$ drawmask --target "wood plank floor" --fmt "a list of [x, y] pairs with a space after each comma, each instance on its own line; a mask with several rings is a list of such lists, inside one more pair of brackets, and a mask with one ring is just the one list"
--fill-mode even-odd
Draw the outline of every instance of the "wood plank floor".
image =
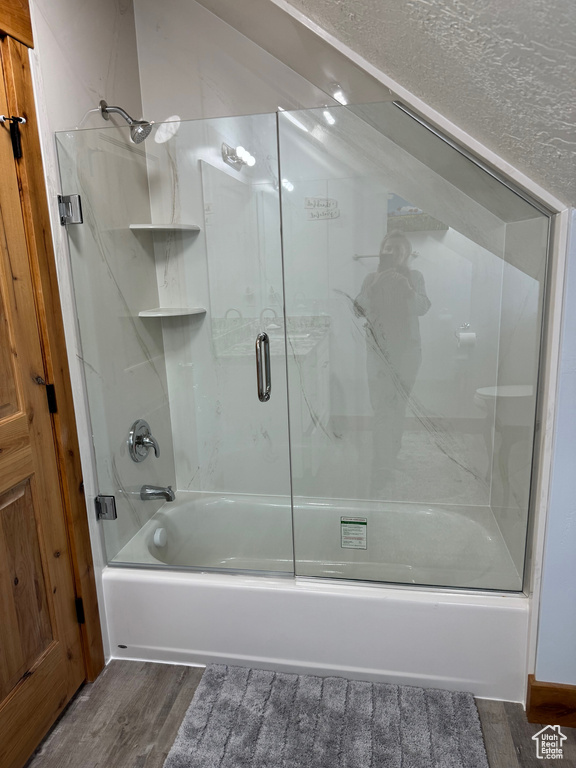
[[[121, 661], [112, 661], [93, 685], [84, 686], [75, 697], [28, 764], [27, 768], [161, 768], [176, 736], [177, 731], [202, 675], [202, 669], [171, 665]], [[522, 705], [485, 700], [477, 700], [490, 768], [539, 768], [552, 762], [536, 759], [535, 744], [531, 738], [542, 726], [527, 723]], [[576, 729], [562, 728], [562, 732], [568, 737], [564, 745], [564, 759], [554, 761], [559, 768], [576, 768]]]

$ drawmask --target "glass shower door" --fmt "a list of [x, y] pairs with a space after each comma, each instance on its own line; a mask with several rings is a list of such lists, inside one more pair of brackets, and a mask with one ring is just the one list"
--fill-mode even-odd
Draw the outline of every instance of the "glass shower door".
[[81, 343], [78, 354], [82, 362], [90, 412], [98, 494], [114, 498], [118, 518], [102, 521], [108, 561], [117, 565], [293, 573], [287, 407], [276, 123], [274, 114], [156, 124], [144, 142], [135, 145], [127, 127], [107, 127], [57, 134], [63, 193], [81, 195], [84, 223], [68, 225], [72, 273]]
[[129, 128], [105, 127], [57, 135], [63, 193], [81, 195], [85, 223], [68, 225], [73, 281], [98, 483], [95, 493], [115, 498], [117, 518], [101, 522], [110, 564], [227, 570], [499, 590], [521, 590], [527, 528], [549, 217], [392, 103], [154, 125], [144, 143], [132, 143]]
[[521, 590], [527, 526], [548, 225], [548, 217], [392, 103], [279, 113], [279, 124], [294, 522], [295, 570], [299, 575], [487, 589]]

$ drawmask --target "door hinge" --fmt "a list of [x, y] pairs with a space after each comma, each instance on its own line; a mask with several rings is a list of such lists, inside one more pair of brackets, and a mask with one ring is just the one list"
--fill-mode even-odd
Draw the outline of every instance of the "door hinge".
[[46, 391], [49, 413], [53, 414], [57, 413], [57, 405], [55, 389], [55, 384], [46, 384]]
[[58, 195], [58, 205], [61, 225], [64, 226], [67, 224], [79, 224], [83, 223], [81, 198], [79, 194], [75, 194], [71, 195]]
[[75, 604], [76, 610], [77, 620], [79, 624], [85, 624], [85, 616], [83, 603], [83, 599], [80, 597], [75, 597]]
[[117, 519], [117, 513], [115, 499], [114, 495], [98, 495], [95, 499], [95, 503], [97, 518], [99, 520], [113, 520]]
[[20, 130], [20, 125], [26, 123], [26, 119], [18, 116], [10, 116], [0, 115], [0, 123], [9, 122], [9, 126], [12, 145], [14, 158], [18, 159], [22, 158], [22, 150]]

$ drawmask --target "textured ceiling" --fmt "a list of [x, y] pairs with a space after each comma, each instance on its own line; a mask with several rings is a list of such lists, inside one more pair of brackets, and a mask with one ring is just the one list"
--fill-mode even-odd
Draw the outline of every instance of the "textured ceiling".
[[288, 0], [293, 6], [410, 91], [565, 202], [576, 206], [576, 0]]

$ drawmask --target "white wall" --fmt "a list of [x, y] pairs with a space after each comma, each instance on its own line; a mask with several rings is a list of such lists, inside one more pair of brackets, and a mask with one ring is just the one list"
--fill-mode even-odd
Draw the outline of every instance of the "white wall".
[[576, 325], [576, 211], [572, 211], [572, 235], [568, 258], [562, 337], [561, 359], [557, 407], [553, 473], [546, 536], [546, 545], [544, 562], [535, 678], [541, 681], [576, 685], [576, 556], [576, 477], [574, 469], [576, 465], [576, 336], [574, 332]]
[[165, 0], [161, 3], [151, 0], [134, 0], [143, 108], [148, 120], [162, 121], [175, 114], [184, 119], [275, 112], [280, 105], [286, 109], [317, 106], [335, 102], [331, 98], [193, 0]]
[[[96, 481], [92, 471], [92, 451], [90, 437], [90, 425], [84, 395], [84, 382], [79, 359], [80, 349], [77, 332], [65, 229], [61, 227], [57, 215], [56, 195], [61, 191], [53, 132], [78, 126], [88, 110], [96, 108], [100, 99], [105, 98], [111, 104], [118, 103], [137, 116], [141, 110], [141, 102], [134, 21], [131, 3], [124, 0], [103, 0], [97, 3], [78, 3], [73, 0], [30, 0], [35, 46], [30, 55], [33, 74], [55, 251], [76, 413], [85, 488], [104, 640], [107, 654], [107, 634], [100, 574], [106, 562], [101, 539], [101, 528], [96, 521], [92, 501], [97, 492]], [[100, 119], [96, 114], [88, 124], [97, 125]]]

